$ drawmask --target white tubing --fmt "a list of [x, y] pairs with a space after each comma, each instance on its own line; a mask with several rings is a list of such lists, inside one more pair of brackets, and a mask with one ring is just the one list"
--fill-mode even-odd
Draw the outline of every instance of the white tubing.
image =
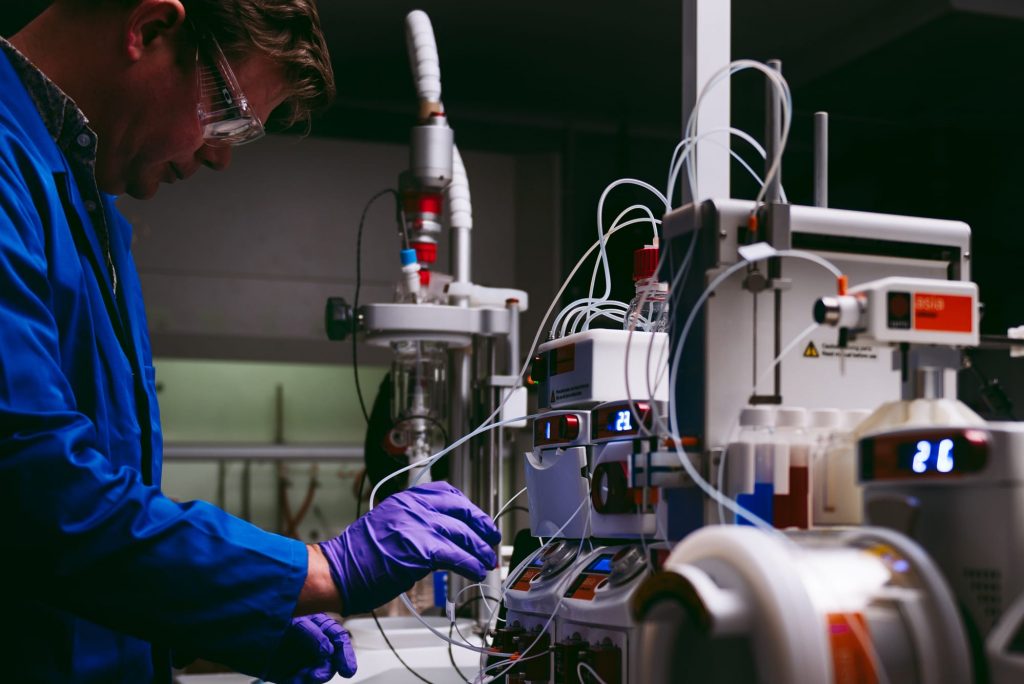
[[412, 73], [418, 97], [422, 101], [441, 102], [440, 66], [437, 47], [431, 22], [427, 14], [420, 10], [415, 10], [406, 15], [406, 39]]
[[461, 230], [469, 230], [473, 228], [472, 206], [469, 182], [465, 167], [457, 146], [453, 146], [453, 170], [452, 179], [446, 190], [450, 225], [452, 229]]

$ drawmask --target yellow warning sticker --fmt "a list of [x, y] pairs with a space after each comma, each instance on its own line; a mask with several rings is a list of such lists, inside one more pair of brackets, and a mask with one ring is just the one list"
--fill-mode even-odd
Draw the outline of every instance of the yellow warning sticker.
[[817, 348], [813, 342], [809, 342], [802, 355], [806, 358], [819, 358], [820, 354]]

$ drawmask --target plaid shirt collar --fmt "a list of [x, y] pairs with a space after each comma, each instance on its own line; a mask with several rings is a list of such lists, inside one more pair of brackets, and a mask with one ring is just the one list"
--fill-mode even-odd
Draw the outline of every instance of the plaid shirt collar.
[[67, 157], [92, 169], [95, 165], [97, 136], [89, 127], [88, 119], [74, 101], [66, 94], [24, 55], [20, 52], [7, 40], [0, 38], [0, 47], [8, 57], [13, 67], [27, 89], [52, 137]]

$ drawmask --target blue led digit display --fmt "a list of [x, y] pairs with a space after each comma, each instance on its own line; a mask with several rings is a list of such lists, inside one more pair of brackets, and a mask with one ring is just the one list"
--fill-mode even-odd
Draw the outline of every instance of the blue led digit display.
[[916, 479], [924, 480], [956, 478], [984, 471], [987, 467], [990, 438], [988, 431], [976, 428], [921, 428], [879, 434], [863, 438], [859, 444], [860, 476], [863, 481], [901, 480]]
[[916, 474], [935, 473], [952, 473], [956, 465], [955, 443], [951, 437], [939, 440], [920, 440], [903, 445], [900, 449], [900, 457], [901, 465]]
[[613, 413], [611, 424], [609, 428], [611, 431], [619, 433], [624, 432], [628, 432], [633, 430], [632, 422], [632, 412], [629, 410], [621, 410]]
[[601, 407], [592, 414], [592, 439], [609, 441], [624, 440], [638, 434], [644, 426], [650, 424], [650, 404], [646, 402], [615, 402]]

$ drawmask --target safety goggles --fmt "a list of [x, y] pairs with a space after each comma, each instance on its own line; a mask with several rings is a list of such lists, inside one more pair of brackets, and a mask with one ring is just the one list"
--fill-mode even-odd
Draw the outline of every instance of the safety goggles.
[[197, 98], [197, 112], [205, 144], [219, 146], [237, 146], [257, 140], [265, 135], [264, 125], [253, 109], [238, 84], [237, 79], [219, 44], [211, 33], [192, 24], [197, 43], [196, 66], [198, 91]]

